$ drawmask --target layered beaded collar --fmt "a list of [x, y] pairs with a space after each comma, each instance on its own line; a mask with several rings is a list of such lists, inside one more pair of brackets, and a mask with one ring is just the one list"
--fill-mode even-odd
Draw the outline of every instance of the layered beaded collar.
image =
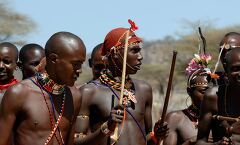
[[38, 73], [36, 75], [37, 79], [40, 85], [50, 93], [55, 95], [59, 95], [63, 93], [65, 89], [65, 85], [60, 85], [56, 83], [51, 79], [50, 78], [48, 74], [46, 73], [48, 72], [43, 72], [45, 73], [40, 73], [42, 74]]
[[193, 104], [194, 105], [192, 105], [187, 108], [183, 110], [183, 113], [193, 122], [196, 129], [198, 128], [199, 115], [200, 113], [199, 109]]
[[[137, 103], [136, 97], [135, 96], [135, 92], [131, 89], [129, 89], [133, 87], [133, 83], [130, 77], [128, 77], [130, 76], [126, 77], [126, 81], [123, 93], [124, 93], [123, 96], [123, 105], [126, 105], [128, 107], [133, 106], [133, 104]], [[109, 70], [105, 69], [101, 72], [101, 76], [99, 78], [101, 83], [102, 83], [109, 86], [114, 89], [118, 91], [121, 91], [121, 82], [117, 82], [116, 78], [115, 80], [114, 78]]]

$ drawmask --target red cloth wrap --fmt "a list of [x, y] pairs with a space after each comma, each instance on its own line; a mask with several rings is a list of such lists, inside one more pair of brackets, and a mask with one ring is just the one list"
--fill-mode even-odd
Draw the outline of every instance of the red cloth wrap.
[[[110, 51], [113, 46], [117, 47], [118, 46], [124, 46], [125, 39], [125, 35], [128, 29], [126, 28], [116, 28], [112, 30], [111, 30], [106, 36], [103, 44], [101, 49], [102, 53], [103, 56], [110, 52]], [[142, 42], [142, 39], [136, 36], [134, 32], [131, 29], [129, 35], [130, 36], [132, 36], [128, 41], [129, 44], [136, 42]]]

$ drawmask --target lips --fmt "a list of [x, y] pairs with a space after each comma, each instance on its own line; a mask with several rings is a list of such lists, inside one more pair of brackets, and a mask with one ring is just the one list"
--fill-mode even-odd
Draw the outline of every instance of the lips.
[[140, 70], [141, 64], [141, 63], [138, 64], [133, 67], [138, 70]]
[[1, 71], [0, 76], [4, 76], [8, 74], [4, 72], [2, 72]]

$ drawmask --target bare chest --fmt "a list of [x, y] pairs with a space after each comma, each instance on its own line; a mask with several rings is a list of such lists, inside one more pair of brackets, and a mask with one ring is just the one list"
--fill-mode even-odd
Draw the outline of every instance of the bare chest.
[[47, 98], [44, 101], [44, 97], [38, 94], [35, 95], [28, 98], [24, 104], [22, 114], [20, 111], [19, 116], [19, 121], [18, 119], [19, 126], [17, 127], [27, 129], [33, 131], [46, 131], [51, 130], [56, 123], [59, 118], [60, 120], [59, 127], [63, 130], [67, 130], [71, 124], [71, 120], [67, 119], [66, 115], [65, 115], [67, 108], [66, 110], [66, 105], [65, 103], [64, 108], [59, 104], [52, 104], [49, 98]]

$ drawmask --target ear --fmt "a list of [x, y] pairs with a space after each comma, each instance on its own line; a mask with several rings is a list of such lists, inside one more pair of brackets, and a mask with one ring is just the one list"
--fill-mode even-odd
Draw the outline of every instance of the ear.
[[92, 59], [90, 58], [88, 59], [89, 67], [92, 68]]
[[21, 61], [18, 61], [17, 63], [17, 67], [21, 69], [21, 71], [23, 67], [21, 66], [23, 65]]
[[51, 53], [51, 55], [50, 53], [48, 57], [49, 59], [52, 63], [56, 63], [58, 61], [59, 57], [57, 54], [53, 53]]

